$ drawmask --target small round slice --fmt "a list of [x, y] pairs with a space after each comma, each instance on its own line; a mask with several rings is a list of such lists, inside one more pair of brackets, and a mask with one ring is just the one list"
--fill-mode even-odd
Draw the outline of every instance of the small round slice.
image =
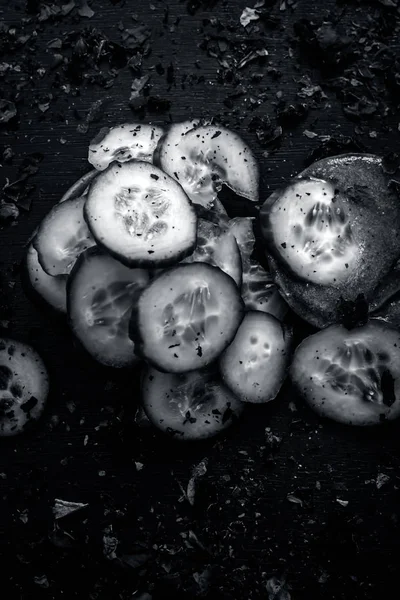
[[199, 262], [204, 262], [218, 267], [233, 278], [236, 284], [240, 287], [242, 279], [242, 265], [240, 251], [235, 237], [226, 227], [222, 227], [201, 218], [198, 218], [197, 241], [196, 246], [192, 254], [182, 261], [186, 263]]
[[97, 170], [102, 171], [108, 167], [110, 163], [115, 161], [122, 163], [132, 160], [136, 160], [148, 162], [152, 162], [154, 152], [160, 139], [163, 134], [162, 128], [148, 124], [127, 123], [111, 128], [106, 127], [101, 129], [89, 146], [88, 160]]
[[234, 421], [242, 413], [244, 406], [222, 383], [212, 371], [204, 370], [181, 374], [162, 373], [151, 367], [144, 373], [142, 384], [142, 399], [143, 407], [150, 421], [158, 428], [178, 440], [199, 440], [208, 438], [216, 435], [230, 426]]
[[345, 424], [365, 426], [377, 424], [383, 421], [395, 419], [400, 416], [400, 333], [392, 329], [382, 322], [371, 320], [367, 325], [350, 330], [340, 325], [333, 325], [307, 338], [297, 347], [290, 370], [291, 378], [295, 387], [310, 407], [320, 415]]
[[25, 263], [25, 268], [28, 280], [31, 287], [40, 297], [43, 300], [55, 310], [62, 313], [66, 313], [67, 295], [66, 291], [67, 279], [66, 275], [52, 276], [48, 275], [42, 268], [38, 259], [38, 255], [32, 243], [28, 246]]
[[144, 162], [129, 162], [122, 165], [115, 163], [101, 173], [91, 185], [85, 207], [85, 216], [90, 229], [97, 242], [118, 260], [129, 266], [145, 266], [152, 267], [167, 266], [182, 259], [192, 251], [196, 242], [197, 217], [192, 205], [180, 185], [170, 177], [154, 166]]
[[148, 272], [142, 269], [130, 269], [114, 259], [98, 248], [91, 248], [80, 256], [68, 280], [68, 312], [70, 324], [73, 332], [88, 352], [99, 362], [105, 365], [119, 368], [129, 366], [138, 361], [134, 353], [134, 345], [129, 336], [129, 321], [131, 314], [132, 306], [136, 303], [141, 290], [147, 285], [149, 278]]
[[285, 377], [290, 356], [292, 333], [290, 329], [271, 315], [263, 312], [251, 311], [245, 315], [233, 341], [220, 357], [219, 365], [223, 381], [232, 392], [243, 402], [264, 403], [274, 399], [277, 395]]
[[177, 180], [193, 202], [207, 207], [211, 207], [223, 182], [237, 194], [252, 201], [258, 201], [259, 172], [256, 159], [249, 147], [237, 134], [225, 128], [212, 125], [204, 125], [185, 130], [183, 123], [182, 128], [177, 130], [175, 134], [166, 137], [161, 146], [159, 157], [161, 168]]
[[52, 276], [65, 275], [69, 274], [78, 256], [87, 249], [96, 244], [88, 228], [83, 215], [83, 210], [86, 198], [82, 196], [75, 199], [67, 200], [54, 206], [42, 221], [33, 242], [34, 247], [38, 254], [38, 259], [42, 267], [47, 274]]
[[13, 436], [23, 432], [35, 421], [39, 418], [43, 411], [49, 390], [49, 381], [46, 368], [41, 358], [34, 349], [23, 343], [6, 338], [0, 338], [0, 436]]
[[137, 344], [137, 352], [161, 371], [179, 373], [202, 368], [213, 362], [233, 339], [243, 317], [243, 303], [238, 289], [232, 278], [218, 268], [205, 263], [198, 263], [180, 265], [164, 272], [151, 282], [141, 295], [136, 308], [132, 311], [131, 326], [131, 337]]
[[89, 187], [91, 183], [98, 174], [98, 170], [94, 169], [84, 175], [75, 182], [64, 194], [61, 198], [59, 202], [61, 203], [70, 200], [75, 199], [81, 196], [85, 196], [87, 194]]

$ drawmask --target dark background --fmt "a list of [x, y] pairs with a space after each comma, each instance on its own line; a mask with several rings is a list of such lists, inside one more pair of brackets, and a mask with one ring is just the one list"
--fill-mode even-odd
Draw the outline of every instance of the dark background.
[[[359, 148], [384, 155], [395, 172], [399, 139], [399, 13], [396, 0], [336, 2], [332, 0], [266, 1], [256, 22], [244, 30], [238, 19], [251, 0], [92, 1], [93, 16], [80, 1], [60, 4], [0, 0], [0, 75], [3, 101], [0, 118], [2, 204], [0, 208], [0, 322], [6, 333], [34, 344], [46, 360], [52, 377], [52, 392], [47, 412], [34, 431], [17, 439], [0, 440], [0, 477], [1, 587], [3, 598], [87, 598], [94, 599], [169, 598], [266, 598], [270, 600], [379, 599], [398, 589], [400, 478], [399, 425], [364, 431], [321, 422], [297, 401], [286, 382], [279, 398], [269, 406], [250, 407], [243, 420], [223, 438], [197, 445], [179, 445], [134, 422], [139, 374], [113, 372], [92, 362], [74, 342], [65, 324], [29, 302], [20, 283], [20, 267], [28, 238], [48, 210], [89, 166], [86, 160], [89, 141], [102, 126], [140, 120], [161, 124], [200, 116], [219, 120], [239, 133], [251, 144], [261, 164], [262, 198], [315, 158]], [[65, 519], [55, 520], [52, 509], [56, 498], [89, 504]], [[198, 481], [193, 507], [184, 495], [194, 465], [207, 458], [207, 471]], [[138, 97], [129, 102], [132, 82], [148, 74], [149, 81]], [[261, 58], [251, 53], [267, 48], [269, 56]], [[245, 211], [239, 203], [233, 212]], [[241, 59], [255, 58], [242, 66]]]

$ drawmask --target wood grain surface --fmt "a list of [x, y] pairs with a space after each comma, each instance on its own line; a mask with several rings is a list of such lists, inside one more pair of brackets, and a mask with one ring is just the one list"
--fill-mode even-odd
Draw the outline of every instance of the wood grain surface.
[[[319, 84], [321, 78], [290, 41], [294, 23], [302, 18], [321, 18], [332, 9], [344, 24], [365, 24], [374, 14], [374, 4], [298, 1], [294, 7], [270, 9], [280, 20], [277, 26], [258, 33], [269, 53], [266, 62], [243, 69], [244, 91], [231, 110], [223, 101], [238, 90], [237, 84], [218, 83], [218, 60], [200, 47], [206, 35], [225, 35], [209, 21], [218, 17], [238, 46], [249, 34], [238, 26], [240, 15], [250, 0], [228, 0], [201, 4], [195, 14], [189, 14], [186, 3], [173, 0], [167, 4], [158, 0], [113, 3], [103, 0], [91, 3], [95, 13], [91, 20], [72, 16], [37, 27], [35, 59], [46, 68], [45, 76], [30, 75], [19, 110], [18, 129], [0, 132], [2, 146], [10, 145], [17, 156], [12, 164], [3, 164], [1, 181], [13, 180], [22, 156], [35, 152], [45, 155], [32, 182], [36, 185], [31, 210], [22, 214], [15, 225], [0, 230], [0, 261], [12, 286], [6, 289], [13, 305], [8, 334], [31, 342], [43, 356], [51, 372], [52, 390], [46, 415], [34, 431], [18, 439], [0, 440], [0, 497], [1, 571], [7, 590], [3, 598], [134, 598], [146, 590], [156, 598], [167, 598], [177, 572], [194, 584], [193, 574], [211, 568], [209, 597], [286, 599], [290, 596], [272, 595], [266, 583], [272, 577], [284, 578], [292, 600], [381, 599], [398, 577], [400, 475], [399, 426], [362, 431], [320, 421], [303, 407], [286, 383], [278, 399], [269, 405], [249, 408], [241, 422], [223, 438], [208, 443], [182, 446], [134, 424], [133, 415], [137, 403], [139, 372], [117, 373], [94, 364], [77, 345], [65, 324], [34, 305], [23, 291], [17, 266], [22, 262], [28, 239], [47, 212], [77, 178], [89, 170], [87, 155], [89, 141], [102, 126], [136, 120], [128, 104], [132, 75], [129, 67], [121, 69], [110, 90], [84, 82], [73, 96], [55, 88], [50, 41], [86, 27], [96, 28], [112, 40], [120, 40], [121, 28], [133, 25], [132, 14], [152, 29], [151, 53], [144, 61], [144, 73], [151, 74], [152, 95], [171, 100], [170, 110], [162, 114], [147, 113], [145, 120], [160, 124], [196, 117], [216, 117], [241, 134], [256, 152], [262, 174], [262, 199], [305, 166], [306, 157], [321, 143], [321, 136], [353, 136], [357, 124], [346, 117], [336, 93], [324, 86], [325, 97], [298, 126], [284, 129], [280, 147], [268, 155], [248, 126], [254, 115], [273, 116], [280, 96], [290, 102], [300, 101], [301, 78], [308, 76], [312, 84]], [[106, 536], [118, 538], [120, 546], [142, 544], [151, 557], [144, 567], [123, 568], [105, 552]], [[367, 125], [378, 135], [359, 137], [368, 150], [382, 154], [398, 149], [397, 114], [392, 114], [392, 129], [383, 130], [378, 117]], [[52, 508], [55, 498], [90, 504], [67, 523], [54, 523]], [[194, 507], [183, 496], [194, 464], [207, 457], [207, 473], [200, 483]], [[25, 15], [23, 2], [0, 2], [0, 17], [6, 25], [19, 28]], [[83, 134], [78, 131], [77, 112], [84, 117], [94, 101], [107, 97], [104, 114]], [[264, 102], [253, 107], [249, 73], [263, 71]], [[34, 105], [52, 92], [55, 99], [43, 114]], [[17, 84], [24, 76], [15, 71], [7, 76]], [[166, 69], [173, 64], [174, 82], [168, 83]], [[271, 433], [282, 440], [272, 452]], [[400, 41], [395, 35], [390, 46], [397, 52]], [[267, 66], [280, 71], [279, 77], [266, 73]], [[67, 532], [63, 544], [57, 541], [60, 530]], [[307, 137], [303, 131], [314, 131], [318, 137]], [[196, 597], [192, 587], [185, 597]], [[166, 71], [158, 75], [159, 63]]]

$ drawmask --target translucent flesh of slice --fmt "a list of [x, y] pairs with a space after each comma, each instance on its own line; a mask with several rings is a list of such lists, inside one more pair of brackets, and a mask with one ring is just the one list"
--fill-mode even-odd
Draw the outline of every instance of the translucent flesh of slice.
[[238, 417], [243, 410], [243, 404], [212, 374], [207, 371], [193, 371], [180, 375], [160, 372], [153, 368], [149, 368], [144, 377], [143, 394], [143, 403], [145, 411], [152, 423], [157, 427], [177, 439], [188, 440], [204, 439], [215, 435], [232, 424], [234, 417]]
[[277, 319], [266, 313], [253, 311], [246, 314], [238, 330], [234, 340], [221, 357], [220, 361], [222, 377], [226, 384], [240, 400], [250, 402], [267, 402], [275, 398], [278, 393], [284, 378], [288, 362], [291, 337], [288, 332]]
[[69, 274], [79, 255], [87, 249], [95, 245], [95, 241], [88, 228], [83, 215], [85, 200], [84, 196], [79, 198], [66, 201], [55, 205], [43, 220], [34, 239], [33, 244], [38, 253], [39, 262], [46, 273], [53, 276]]
[[356, 270], [359, 262], [359, 250], [355, 242], [348, 212], [346, 206], [337, 195], [332, 184], [319, 180], [301, 180], [287, 187], [279, 196], [270, 209], [269, 221], [275, 249], [280, 256], [297, 275], [314, 283], [325, 285], [342, 283], [349, 279]]
[[243, 304], [237, 287], [232, 279], [222, 271], [205, 263], [184, 264], [163, 273], [144, 291], [139, 300], [137, 320], [139, 331], [142, 351], [145, 357], [161, 370], [172, 372], [183, 372], [203, 367], [213, 361], [232, 339], [242, 318]]
[[146, 124], [131, 124], [127, 123], [110, 129], [106, 128], [102, 129], [90, 144], [88, 158], [89, 162], [98, 170], [102, 171], [108, 167], [110, 163], [116, 161], [120, 163], [126, 162], [134, 159], [139, 161], [152, 162], [154, 152], [160, 139], [163, 134], [163, 130], [159, 127]]
[[142, 290], [148, 282], [148, 272], [142, 269], [129, 269], [111, 257], [104, 254], [93, 255], [89, 253], [78, 266], [78, 270], [74, 274], [69, 290], [69, 315], [72, 329], [84, 346], [95, 359], [104, 364], [117, 367], [123, 367], [137, 362], [134, 352], [134, 345], [129, 336], [129, 322], [133, 306]]
[[212, 125], [207, 125], [194, 128], [164, 145], [165, 150], [161, 155], [161, 165], [164, 170], [177, 179], [193, 202], [209, 208], [217, 197], [218, 192], [224, 183], [239, 195], [253, 201], [258, 201], [258, 168], [256, 160], [250, 149], [239, 136], [230, 130]]
[[27, 267], [29, 279], [32, 286], [43, 299], [54, 308], [66, 314], [67, 295], [66, 291], [67, 277], [62, 275], [60, 276], [50, 276], [43, 270], [38, 259], [38, 254], [31, 243], [27, 253]]
[[38, 419], [43, 412], [49, 389], [49, 382], [46, 368], [40, 356], [28, 345], [13, 340], [1, 338], [0, 343], [0, 436], [12, 436], [23, 432], [31, 422]]
[[400, 338], [399, 333], [374, 320], [365, 326], [348, 331], [341, 326], [332, 326], [304, 340], [296, 350], [291, 369], [292, 380], [309, 405], [320, 414], [338, 421], [355, 425], [371, 425], [400, 416], [400, 378], [399, 359]]
[[229, 220], [228, 225], [229, 230], [234, 234], [240, 250], [242, 266], [242, 277], [241, 294], [247, 310], [252, 310], [265, 312], [271, 314], [281, 320], [285, 317], [288, 311], [288, 306], [280, 294], [277, 287], [273, 282], [272, 276], [255, 260], [251, 258], [255, 245], [255, 237], [253, 229], [253, 219], [249, 217], [236, 217]]
[[215, 224], [200, 218], [198, 219], [197, 238], [197, 244], [192, 254], [182, 261], [183, 263], [200, 262], [204, 262], [218, 267], [233, 278], [236, 284], [240, 286], [242, 278], [242, 270], [240, 252], [235, 237], [229, 230], [223, 229]]
[[284, 319], [288, 311], [288, 306], [280, 294], [277, 287], [273, 282], [271, 275], [256, 261], [251, 261], [247, 271], [243, 271], [243, 281], [241, 289], [241, 293], [247, 310], [254, 310], [264, 312], [271, 314], [280, 320]]
[[88, 223], [96, 239], [123, 262], [129, 265], [136, 265], [171, 261], [183, 254], [188, 254], [195, 242], [197, 219], [193, 209], [186, 195], [176, 182], [157, 168], [142, 162], [113, 165], [106, 171], [100, 174], [90, 189], [85, 209]]

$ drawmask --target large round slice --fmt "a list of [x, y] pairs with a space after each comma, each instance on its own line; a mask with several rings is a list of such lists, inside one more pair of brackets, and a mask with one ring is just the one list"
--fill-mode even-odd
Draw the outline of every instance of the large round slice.
[[153, 281], [142, 293], [136, 308], [132, 311], [131, 328], [131, 336], [137, 344], [137, 352], [161, 371], [179, 373], [202, 368], [213, 362], [233, 339], [243, 317], [243, 303], [238, 289], [232, 278], [218, 268], [205, 263], [194, 263], [180, 265], [164, 272]]
[[400, 255], [400, 201], [382, 166], [382, 159], [372, 155], [345, 155], [324, 159], [313, 164], [296, 178], [284, 189], [273, 193], [265, 202], [260, 213], [262, 232], [266, 243], [269, 262], [275, 281], [288, 304], [303, 318], [315, 326], [321, 328], [340, 319], [343, 301], [355, 301], [361, 293], [368, 302], [372, 301], [380, 280], [386, 276]]
[[272, 400], [277, 396], [286, 374], [290, 356], [292, 334], [291, 330], [272, 315], [257, 311], [249, 311], [245, 316], [239, 328], [233, 341], [221, 356], [219, 361], [222, 378], [229, 389], [243, 402], [264, 403]]
[[54, 206], [42, 221], [32, 243], [38, 254], [38, 259], [42, 267], [47, 274], [52, 276], [65, 275], [69, 274], [78, 256], [89, 247], [94, 246], [95, 242], [88, 228], [83, 215], [83, 209], [86, 198], [82, 196], [75, 199], [67, 200]]
[[62, 313], [66, 313], [66, 300], [67, 296], [66, 292], [67, 278], [65, 275], [53, 276], [48, 275], [42, 268], [38, 259], [38, 255], [32, 243], [28, 246], [24, 267], [24, 271], [30, 286], [40, 298], [57, 311]]
[[49, 390], [49, 382], [46, 368], [41, 358], [35, 350], [26, 344], [6, 338], [0, 338], [0, 436], [12, 436], [23, 432], [33, 422], [39, 418], [43, 411]]
[[256, 159], [249, 147], [237, 134], [223, 127], [208, 125], [190, 127], [187, 122], [175, 127], [171, 134], [163, 140], [159, 152], [159, 160], [162, 169], [176, 179], [182, 186], [192, 201], [207, 207], [211, 207], [223, 183], [232, 189], [235, 193], [252, 201], [258, 201], [259, 172]]
[[129, 162], [122, 164], [114, 163], [99, 175], [91, 185], [85, 207], [85, 216], [90, 229], [97, 242], [106, 248], [109, 253], [128, 266], [147, 266], [151, 267], [166, 266], [183, 258], [193, 250], [196, 240], [197, 217], [190, 201], [179, 184], [173, 179], [154, 166], [144, 162]]
[[150, 421], [158, 428], [178, 440], [198, 440], [212, 437], [229, 427], [242, 412], [244, 406], [222, 383], [215, 373], [208, 370], [197, 371], [181, 374], [162, 373], [153, 368], [148, 368], [144, 374], [142, 382], [142, 399], [143, 407]]
[[275, 202], [268, 207], [267, 216], [270, 227], [271, 243], [287, 266], [300, 278], [320, 285], [337, 285], [347, 282], [361, 266], [361, 249], [354, 239], [353, 228], [350, 223], [353, 207], [347, 206], [346, 199], [341, 197], [332, 182], [312, 178], [295, 181], [281, 193]]
[[355, 425], [374, 425], [386, 420], [391, 420], [400, 416], [400, 332], [393, 330], [383, 323], [371, 320], [367, 325], [350, 330], [340, 325], [333, 325], [305, 339], [296, 350], [290, 371], [293, 383], [310, 407], [322, 416], [344, 423]]
[[154, 152], [160, 139], [163, 134], [162, 128], [148, 124], [127, 123], [111, 128], [106, 127], [101, 129], [89, 146], [88, 161], [98, 170], [102, 171], [108, 167], [110, 163], [116, 161], [121, 163], [133, 160], [152, 162]]
[[135, 304], [142, 289], [147, 285], [149, 278], [148, 272], [142, 269], [131, 269], [125, 266], [98, 248], [93, 248], [82, 254], [78, 260], [68, 280], [68, 312], [70, 324], [74, 333], [88, 352], [99, 362], [108, 366], [117, 367], [124, 367], [132, 365], [138, 360], [134, 353], [134, 345], [129, 336], [129, 324], [132, 308]]

